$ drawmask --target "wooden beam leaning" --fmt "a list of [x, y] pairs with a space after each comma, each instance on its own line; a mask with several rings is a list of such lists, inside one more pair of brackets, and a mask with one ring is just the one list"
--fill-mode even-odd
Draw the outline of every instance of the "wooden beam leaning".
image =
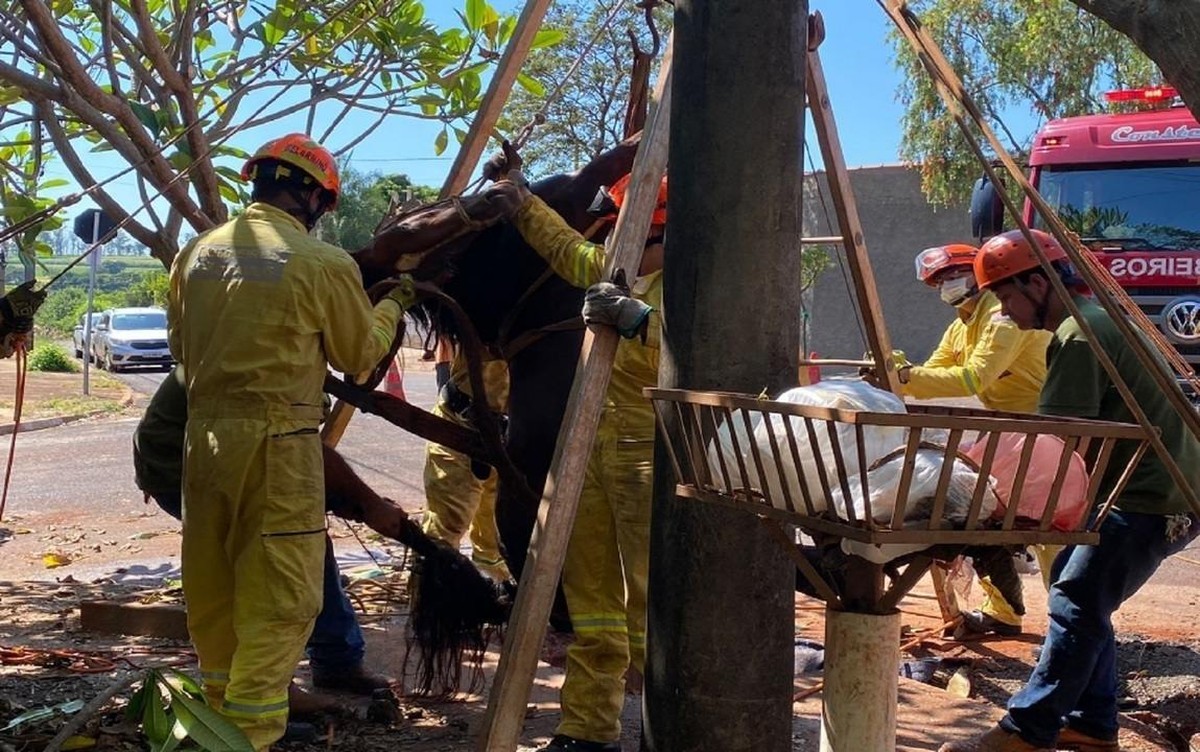
[[[612, 328], [600, 328], [586, 332], [579, 363], [531, 539], [528, 559], [518, 587], [516, 600], [476, 747], [481, 752], [510, 752], [516, 748], [523, 725], [527, 703], [576, 512], [619, 337]], [[605, 269], [605, 279], [618, 269], [627, 269], [627, 279], [634, 279], [639, 266], [661, 178], [665, 171], [668, 151], [671, 68], [671, 45], [667, 44], [646, 130], [633, 165], [629, 191], [616, 223]]]
[[[903, 0], [889, 0], [885, 9], [909, 42], [934, 80], [935, 86], [991, 181], [1000, 184], [997, 172], [972, 134], [964, 110], [987, 139], [1009, 175], [1047, 221], [1047, 226], [1062, 246], [1082, 278], [1090, 286], [1139, 361], [1155, 381], [1193, 435], [1200, 439], [1200, 417], [1177, 386], [1175, 380], [1126, 319], [1111, 293], [1097, 280], [1094, 273], [1081, 256], [1085, 251], [1080, 248], [1053, 211], [1031, 184], [1000, 142], [941, 51]], [[1194, 488], [1164, 445], [1158, 432], [1134, 397], [1109, 356], [1096, 344], [1095, 333], [1084, 318], [1038, 243], [1034, 241], [1017, 205], [1005, 191], [998, 191], [1000, 197], [1030, 244], [1055, 291], [1084, 333], [1096, 356], [1136, 421], [1147, 433], [1149, 442], [1195, 513], [1200, 515], [1200, 489]]]
[[[465, 189], [500, 115], [550, 4], [551, 0], [528, 0], [525, 5], [514, 29], [513, 34], [493, 74], [480, 106], [439, 194], [440, 199], [460, 193]], [[335, 448], [343, 435], [356, 409], [351, 405], [339, 400], [334, 405], [321, 433], [323, 443]]]
[[491, 78], [480, 107], [457, 154], [439, 197], [444, 198], [460, 193], [464, 190], [506, 103], [512, 88], [530, 50], [532, 43], [550, 4], [550, 0], [528, 0], [519, 17], [512, 36]]
[[900, 385], [875, 281], [868, 257], [864, 237], [827, 91], [823, 70], [816, 49], [808, 53], [806, 70], [808, 103], [826, 171], [827, 182], [842, 236], [841, 240], [851, 272], [858, 308], [862, 315], [869, 348], [875, 359], [878, 376], [889, 391], [900, 394]]

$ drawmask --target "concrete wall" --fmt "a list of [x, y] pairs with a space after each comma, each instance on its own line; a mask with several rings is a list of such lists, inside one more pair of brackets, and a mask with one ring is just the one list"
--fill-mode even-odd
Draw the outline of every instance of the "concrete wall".
[[[935, 209], [923, 199], [918, 170], [898, 165], [851, 169], [851, 182], [865, 236], [866, 245], [884, 311], [884, 319], [895, 348], [904, 350], [912, 361], [920, 362], [932, 352], [953, 314], [951, 309], [940, 301], [937, 292], [916, 280], [913, 259], [921, 249], [953, 242], [971, 242], [968, 206]], [[844, 257], [839, 248], [832, 264], [817, 278], [810, 296], [810, 349], [825, 357], [858, 358], [866, 350], [858, 313], [852, 299], [849, 270], [836, 256]], [[806, 179], [804, 203], [804, 236], [809, 237], [837, 235], [835, 213], [822, 172]]]

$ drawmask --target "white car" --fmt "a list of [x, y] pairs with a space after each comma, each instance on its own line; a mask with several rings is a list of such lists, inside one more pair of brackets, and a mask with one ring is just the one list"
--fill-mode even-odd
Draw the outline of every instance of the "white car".
[[[72, 338], [73, 342], [74, 356], [81, 359], [84, 357], [84, 353], [87, 348], [87, 344], [84, 327], [88, 314], [81, 315], [78, 323], [74, 326]], [[93, 330], [93, 339], [95, 335], [94, 328], [99, 321], [101, 313], [97, 312], [93, 312], [90, 316], [90, 323]]]
[[168, 348], [166, 327], [167, 323], [165, 310], [158, 308], [114, 308], [101, 313], [92, 337], [92, 352], [94, 361], [102, 368], [114, 372], [137, 366], [156, 366], [169, 368], [174, 362]]

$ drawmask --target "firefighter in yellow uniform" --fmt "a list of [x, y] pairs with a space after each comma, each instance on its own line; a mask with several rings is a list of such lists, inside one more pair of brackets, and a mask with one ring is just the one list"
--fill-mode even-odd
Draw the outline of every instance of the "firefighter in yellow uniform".
[[[999, 300], [989, 291], [979, 292], [971, 269], [978, 250], [967, 244], [954, 244], [927, 249], [916, 256], [917, 279], [938, 290], [943, 302], [955, 308], [956, 315], [930, 358], [920, 365], [901, 364], [898, 373], [905, 396], [922, 399], [976, 396], [988, 409], [1010, 412], [1035, 413], [1046, 372], [1046, 352], [1052, 334], [1048, 331], [1023, 331], [1001, 313]], [[990, 633], [1013, 636], [1021, 632], [1023, 605], [1010, 603], [986, 575], [979, 579], [986, 598], [979, 611], [966, 613], [956, 634], [960, 639]], [[1050, 565], [1059, 548], [1035, 547], [1044, 579], [1049, 577]]]
[[[564, 566], [562, 583], [576, 639], [567, 652], [566, 675], [561, 693], [562, 719], [546, 752], [618, 752], [626, 674], [631, 667], [640, 672], [644, 663], [652, 474], [655, 421], [652, 406], [641, 390], [657, 383], [661, 333], [662, 269], [662, 238], [666, 220], [666, 182], [664, 178], [632, 297], [611, 294], [614, 286], [602, 281], [606, 248], [588, 242], [539, 199], [529, 194], [513, 220], [524, 238], [564, 280], [588, 290], [584, 314], [589, 323], [589, 306], [607, 306], [613, 315], [603, 322], [614, 324], [625, 338], [619, 344]], [[623, 201], [628, 175], [611, 188], [610, 195], [618, 208]]]
[[[495, 512], [498, 482], [495, 470], [484, 466], [488, 473], [484, 480], [476, 476], [470, 458], [441, 445], [431, 442], [427, 444], [424, 477], [427, 508], [422, 529], [428, 534], [457, 548], [469, 531], [472, 547], [472, 560], [485, 575], [497, 581], [506, 581], [512, 577], [501, 555]], [[439, 400], [431, 412], [465, 427], [471, 427], [470, 416], [473, 399], [466, 360], [461, 350], [457, 350], [451, 362], [449, 376], [440, 391]], [[508, 399], [509, 383], [506, 361], [496, 359], [483, 362], [483, 378], [488, 408], [495, 413], [505, 413]]]
[[322, 385], [328, 365], [351, 374], [369, 372], [388, 352], [400, 318], [415, 296], [410, 278], [372, 309], [355, 262], [342, 250], [308, 236], [319, 217], [336, 205], [340, 185], [332, 155], [305, 135], [293, 134], [269, 142], [245, 163], [243, 178], [253, 182], [253, 201], [239, 217], [194, 239], [179, 254], [171, 269], [168, 312], [170, 349], [185, 369], [188, 404], [184, 467], [182, 568], [190, 634], [198, 656], [204, 691], [213, 707], [239, 727], [256, 750], [265, 750], [284, 733], [287, 714], [287, 688], [321, 605], [325, 530], [322, 451], [317, 428], [322, 416]]

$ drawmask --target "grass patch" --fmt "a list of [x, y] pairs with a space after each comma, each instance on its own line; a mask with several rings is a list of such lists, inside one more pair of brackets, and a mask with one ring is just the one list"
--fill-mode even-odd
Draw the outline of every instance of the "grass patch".
[[[23, 409], [23, 421], [33, 417], [63, 416], [102, 413], [108, 414], [120, 412], [124, 408], [120, 401], [112, 398], [79, 395], [71, 396], [52, 397], [38, 400], [26, 400]], [[13, 407], [11, 400], [2, 400], [0, 404], [0, 415], [6, 423], [11, 419]]]

